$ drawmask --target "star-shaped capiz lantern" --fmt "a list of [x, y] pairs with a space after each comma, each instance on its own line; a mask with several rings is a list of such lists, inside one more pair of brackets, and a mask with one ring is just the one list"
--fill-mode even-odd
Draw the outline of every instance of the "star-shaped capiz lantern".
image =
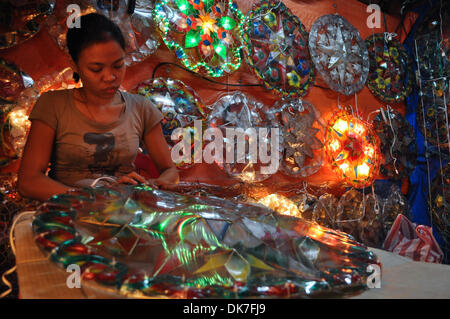
[[333, 168], [348, 184], [358, 188], [369, 186], [375, 178], [379, 168], [380, 160], [379, 141], [370, 124], [365, 122], [345, 111], [341, 111], [334, 115], [330, 120], [327, 128], [325, 148], [329, 161]]
[[370, 68], [367, 84], [370, 91], [376, 96], [385, 102], [394, 103], [398, 103], [405, 99], [407, 95], [411, 92], [414, 74], [412, 68], [412, 64], [406, 51], [398, 40], [394, 39], [388, 34], [375, 34], [370, 36], [366, 40], [366, 44], [369, 52]]
[[312, 60], [318, 71], [330, 88], [345, 95], [349, 95], [360, 91], [363, 87], [367, 79], [369, 69], [368, 50], [358, 31], [345, 19], [338, 15], [324, 15], [315, 21], [311, 29], [309, 37], [309, 48], [311, 52]]
[[255, 4], [250, 13], [244, 36], [247, 61], [267, 89], [273, 90], [282, 95], [292, 97], [306, 95], [314, 82], [314, 67], [310, 57], [308, 46], [308, 34], [298, 17], [293, 14], [281, 1], [264, 0]]
[[155, 7], [155, 12], [163, 39], [169, 49], [173, 50], [184, 65], [192, 71], [215, 77], [219, 77], [233, 72], [239, 68], [241, 62], [240, 47], [244, 17], [238, 9], [236, 4], [232, 1], [206, 0], [160, 0]]

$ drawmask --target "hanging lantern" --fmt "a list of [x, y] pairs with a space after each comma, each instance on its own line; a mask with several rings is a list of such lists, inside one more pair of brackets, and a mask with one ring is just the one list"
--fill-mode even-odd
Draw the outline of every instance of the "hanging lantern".
[[412, 66], [412, 61], [408, 58], [408, 54], [399, 41], [395, 39], [391, 39], [383, 34], [374, 34], [365, 39], [369, 54], [370, 68], [367, 83], [369, 90], [376, 96], [385, 102], [396, 103], [403, 101], [408, 96], [411, 91], [414, 77]]
[[314, 82], [314, 67], [309, 53], [308, 42], [308, 35], [303, 24], [281, 1], [266, 0], [255, 4], [250, 12], [244, 36], [246, 47], [247, 60], [257, 76], [267, 89], [273, 90], [284, 96], [294, 97], [307, 95]]
[[378, 170], [380, 160], [379, 141], [371, 126], [367, 123], [359, 119], [344, 111], [341, 111], [333, 116], [330, 121], [327, 129], [325, 147], [328, 158], [334, 170], [343, 177], [346, 182], [351, 185], [358, 188], [366, 187], [372, 183]]
[[339, 92], [348, 96], [357, 92], [362, 89], [368, 77], [369, 67], [368, 50], [357, 29], [353, 26], [344, 18], [338, 15], [329, 14], [321, 17], [315, 21], [311, 29], [309, 37], [309, 47], [311, 54], [312, 60], [319, 73], [332, 90]]
[[233, 1], [203, 0], [161, 0], [156, 3], [154, 11], [162, 37], [168, 48], [176, 53], [177, 58], [181, 60], [184, 66], [193, 71], [213, 77], [218, 77], [230, 74], [239, 68], [241, 61], [241, 39], [243, 31], [244, 16]]

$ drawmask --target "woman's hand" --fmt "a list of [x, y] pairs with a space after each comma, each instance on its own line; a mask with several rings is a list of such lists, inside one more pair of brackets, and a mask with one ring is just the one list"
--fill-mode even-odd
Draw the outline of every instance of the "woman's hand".
[[177, 170], [176, 167], [173, 167], [166, 169], [158, 178], [154, 179], [149, 179], [147, 184], [155, 188], [159, 188], [168, 190], [172, 190], [176, 188], [179, 181], [179, 175]]
[[130, 173], [126, 175], [124, 175], [117, 180], [117, 183], [137, 185], [141, 183], [142, 184], [147, 184], [147, 180], [144, 177], [133, 171], [133, 172]]

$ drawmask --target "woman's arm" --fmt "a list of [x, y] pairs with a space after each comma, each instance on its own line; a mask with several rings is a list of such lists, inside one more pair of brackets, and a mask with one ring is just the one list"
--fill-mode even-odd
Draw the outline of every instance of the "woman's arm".
[[161, 124], [157, 124], [150, 130], [144, 138], [144, 142], [147, 150], [150, 156], [154, 162], [160, 173], [160, 176], [152, 182], [157, 186], [161, 186], [163, 188], [171, 188], [178, 184], [179, 180], [179, 176], [178, 171], [175, 165], [172, 160], [170, 151], [162, 131]]
[[35, 119], [32, 123], [28, 138], [24, 149], [18, 176], [18, 190], [21, 195], [43, 201], [47, 200], [54, 195], [66, 192], [72, 188], [49, 178], [46, 174], [52, 151], [55, 134], [55, 130], [43, 122]]

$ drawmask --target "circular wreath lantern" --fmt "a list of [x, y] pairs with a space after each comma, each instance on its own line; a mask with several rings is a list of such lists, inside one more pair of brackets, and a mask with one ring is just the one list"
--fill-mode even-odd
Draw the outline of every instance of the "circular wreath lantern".
[[244, 37], [246, 45], [247, 61], [266, 88], [274, 90], [284, 96], [305, 96], [314, 84], [314, 66], [311, 60], [308, 47], [308, 34], [299, 18], [292, 13], [282, 2], [270, 0], [255, 4], [249, 16]]
[[321, 17], [315, 21], [311, 29], [309, 37], [309, 47], [314, 64], [318, 71], [330, 88], [347, 96], [361, 90], [365, 84], [368, 76], [369, 68], [368, 50], [357, 29], [350, 24], [343, 16], [329, 14]]
[[380, 141], [380, 149], [384, 159], [380, 165], [380, 173], [384, 176], [394, 180], [402, 179], [410, 175], [416, 166], [417, 156], [417, 147], [413, 128], [403, 116], [398, 112], [388, 108], [387, 110], [381, 109], [379, 114], [375, 118], [373, 122], [374, 130], [378, 136]]
[[408, 58], [408, 54], [399, 41], [395, 39], [390, 39], [384, 34], [375, 34], [366, 38], [366, 44], [369, 52], [370, 68], [367, 83], [369, 90], [376, 96], [385, 102], [396, 103], [403, 101], [411, 91], [414, 79], [414, 75], [412, 67], [412, 61]]
[[[194, 120], [201, 120], [203, 126], [206, 115], [206, 109], [201, 99], [193, 89], [182, 82], [178, 80], [167, 78], [157, 78], [155, 79], [146, 81], [138, 84], [134, 91], [144, 96], [154, 103], [155, 106], [160, 110], [164, 117], [161, 123], [164, 136], [170, 147], [172, 147], [179, 142], [171, 139], [173, 131], [178, 128], [189, 128], [191, 136], [191, 142], [189, 151], [193, 154], [195, 133]], [[184, 161], [177, 163], [177, 167], [184, 168], [190, 167], [193, 162], [192, 156], [189, 163]]]
[[204, 0], [160, 0], [156, 5], [154, 10], [164, 42], [170, 50], [174, 51], [178, 59], [190, 70], [214, 77], [219, 77], [233, 72], [238, 69], [241, 63], [241, 45], [243, 29], [244, 17], [234, 1]]
[[357, 188], [362, 188], [370, 185], [373, 181], [378, 171], [380, 161], [379, 146], [378, 138], [369, 124], [353, 116], [345, 111], [341, 111], [333, 116], [329, 122], [326, 135], [325, 148], [329, 161], [335, 171], [349, 184]]

